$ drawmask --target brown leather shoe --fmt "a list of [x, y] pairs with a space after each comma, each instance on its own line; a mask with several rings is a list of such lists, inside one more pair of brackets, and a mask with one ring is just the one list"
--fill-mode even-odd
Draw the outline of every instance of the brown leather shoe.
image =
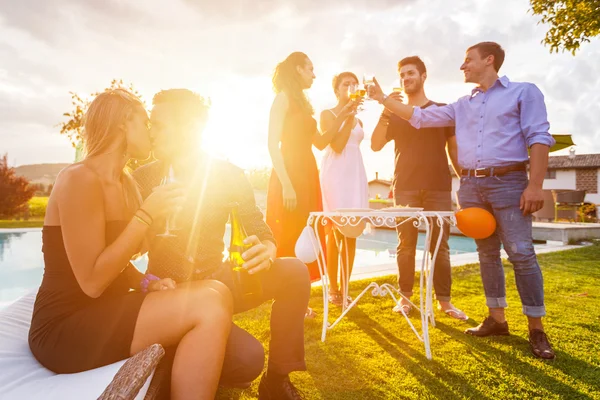
[[538, 329], [534, 329], [529, 332], [529, 341], [532, 353], [536, 356], [543, 359], [555, 359], [555, 354], [547, 337], [544, 331]]
[[508, 324], [506, 321], [502, 323], [498, 322], [489, 315], [481, 324], [474, 328], [465, 329], [465, 333], [470, 335], [482, 337], [489, 336], [508, 336], [509, 334]]

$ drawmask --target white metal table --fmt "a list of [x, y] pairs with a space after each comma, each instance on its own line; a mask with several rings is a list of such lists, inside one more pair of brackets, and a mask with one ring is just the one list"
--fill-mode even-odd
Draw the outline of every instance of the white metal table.
[[[399, 210], [385, 211], [377, 210], [369, 211], [365, 210], [354, 211], [318, 212], [310, 213], [307, 223], [314, 231], [317, 241], [312, 243], [316, 254], [322, 283], [324, 311], [322, 333], [322, 342], [326, 339], [327, 330], [334, 328], [342, 319], [358, 302], [364, 294], [370, 290], [373, 296], [383, 296], [390, 295], [396, 305], [399, 299], [395, 295], [402, 296], [412, 304], [421, 313], [421, 332], [418, 331], [405, 313], [401, 312], [418, 339], [424, 343], [425, 351], [427, 359], [432, 359], [429, 337], [429, 323], [435, 327], [432, 296], [434, 266], [443, 235], [441, 227], [445, 224], [456, 225], [454, 213], [447, 211], [403, 211]], [[328, 283], [326, 260], [319, 235], [319, 227], [331, 223], [338, 227], [355, 227], [366, 222], [375, 227], [396, 228], [402, 224], [411, 223], [416, 227], [425, 227], [425, 250], [429, 249], [433, 239], [433, 223], [440, 227], [438, 236], [435, 240], [435, 248], [430, 258], [426, 251], [421, 262], [420, 277], [420, 303], [418, 307], [393, 286], [387, 283], [380, 285], [376, 282], [372, 282], [347, 306], [343, 300], [342, 313], [332, 324], [328, 323], [329, 304], [328, 299]], [[347, 298], [348, 282], [350, 277], [346, 268], [346, 274], [341, 278], [345, 280], [343, 299]]]

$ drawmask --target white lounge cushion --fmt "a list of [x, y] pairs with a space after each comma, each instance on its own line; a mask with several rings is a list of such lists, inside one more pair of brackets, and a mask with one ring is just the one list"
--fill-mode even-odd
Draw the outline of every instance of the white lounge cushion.
[[[28, 335], [35, 298], [35, 292], [23, 297], [0, 311], [0, 400], [10, 400], [43, 399], [47, 400], [90, 399], [97, 399], [109, 384], [125, 360], [101, 368], [74, 374], [56, 374], [43, 367], [33, 356], [28, 346]], [[142, 400], [147, 392], [153, 374], [151, 374], [135, 399]]]

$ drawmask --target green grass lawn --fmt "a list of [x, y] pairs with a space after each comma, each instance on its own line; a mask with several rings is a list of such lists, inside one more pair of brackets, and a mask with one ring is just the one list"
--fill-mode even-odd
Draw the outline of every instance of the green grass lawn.
[[26, 221], [22, 220], [0, 220], [0, 228], [14, 229], [19, 228], [29, 228], [42, 227], [44, 222], [42, 217], [42, 219], [30, 219]]
[[[306, 357], [309, 371], [292, 373], [292, 379], [309, 399], [574, 399], [600, 399], [600, 246], [596, 245], [576, 250], [541, 255], [539, 259], [544, 274], [547, 312], [546, 328], [558, 357], [551, 362], [534, 358], [528, 349], [526, 319], [522, 314], [512, 269], [506, 264], [508, 307], [507, 316], [512, 335], [508, 337], [478, 338], [465, 335], [463, 330], [480, 322], [486, 315], [485, 301], [477, 264], [455, 269], [453, 276], [453, 302], [472, 318], [467, 322], [458, 321], [437, 313], [437, 326], [430, 331], [433, 360], [426, 360], [423, 346], [401, 316], [391, 313], [392, 301], [389, 297], [375, 298], [368, 293], [337, 327], [329, 332], [325, 343], [320, 342], [321, 324], [319, 319], [306, 322]], [[237, 322], [264, 342], [268, 343], [270, 306], [264, 306], [237, 317]], [[217, 399], [256, 399], [258, 381], [246, 390], [221, 390]], [[322, 316], [321, 288], [315, 288], [310, 305]], [[352, 294], [357, 295], [367, 281], [352, 283]], [[379, 279], [379, 283], [396, 281], [394, 276]], [[420, 324], [419, 318], [414, 315], [412, 323]]]

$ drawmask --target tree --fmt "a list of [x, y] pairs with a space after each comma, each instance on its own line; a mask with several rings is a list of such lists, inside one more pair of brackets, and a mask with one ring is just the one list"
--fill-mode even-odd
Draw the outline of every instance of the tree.
[[[134, 87], [132, 83], [124, 84], [123, 80], [113, 79], [109, 87], [104, 89], [104, 91], [91, 94], [89, 97], [85, 98], [74, 92], [69, 92], [71, 96], [73, 109], [71, 112], [67, 112], [62, 115], [69, 119], [61, 123], [60, 126], [61, 128], [60, 133], [66, 135], [69, 139], [72, 145], [76, 149], [77, 155], [82, 150], [81, 146], [83, 130], [83, 118], [91, 102], [96, 96], [105, 91], [118, 88], [125, 89], [133, 93], [140, 98], [145, 108], [146, 105], [138, 91]], [[131, 159], [127, 165], [129, 168], [134, 169], [152, 160], [150, 159], [142, 161]]]
[[246, 175], [253, 189], [260, 190], [267, 190], [271, 172], [269, 168], [259, 168], [257, 169], [253, 169], [246, 171]]
[[24, 211], [27, 207], [27, 203], [33, 196], [36, 188], [30, 187], [29, 182], [25, 177], [17, 176], [15, 169], [8, 166], [8, 159], [6, 153], [0, 160], [0, 218], [11, 218], [19, 213]]
[[[89, 97], [85, 98], [74, 92], [70, 92], [72, 105], [75, 108], [70, 112], [64, 113], [63, 116], [68, 118], [68, 120], [60, 123], [60, 133], [66, 135], [75, 149], [82, 139], [83, 127], [83, 118], [91, 100], [104, 91], [91, 94]], [[122, 80], [113, 79], [109, 87], [103, 91], [120, 88], [129, 90], [141, 99], [141, 96], [131, 83], [126, 85]]]
[[582, 43], [589, 42], [591, 38], [600, 35], [600, 0], [530, 0], [532, 14], [541, 16], [541, 23], [549, 24], [550, 28], [546, 34], [543, 43], [550, 47], [550, 52], [569, 51], [574, 55], [579, 49]]

